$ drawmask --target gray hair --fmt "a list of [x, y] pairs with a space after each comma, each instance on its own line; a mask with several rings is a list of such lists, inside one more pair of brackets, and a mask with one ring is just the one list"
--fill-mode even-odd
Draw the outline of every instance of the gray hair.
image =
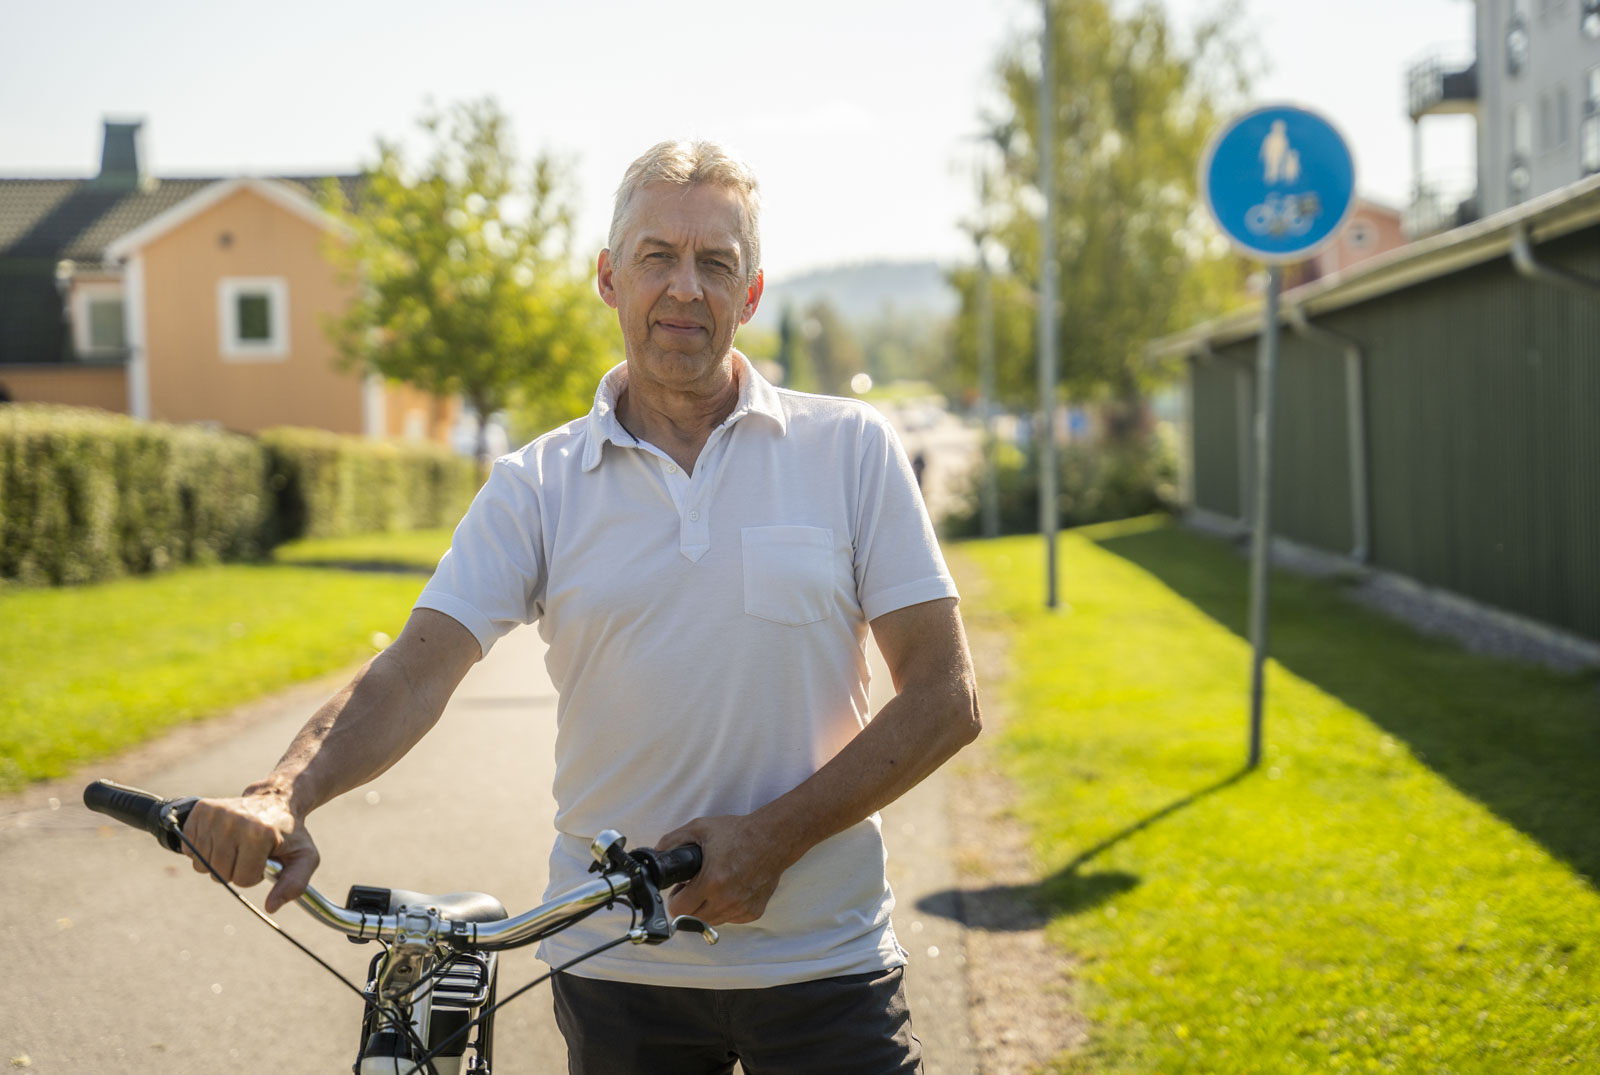
[[745, 161], [723, 145], [709, 141], [664, 141], [654, 146], [629, 166], [615, 195], [614, 210], [608, 238], [608, 248], [616, 255], [630, 218], [629, 210], [638, 190], [648, 183], [664, 183], [685, 187], [707, 184], [725, 187], [737, 194], [742, 210], [742, 220], [739, 238], [746, 284], [752, 283], [760, 271], [760, 190], [754, 172]]

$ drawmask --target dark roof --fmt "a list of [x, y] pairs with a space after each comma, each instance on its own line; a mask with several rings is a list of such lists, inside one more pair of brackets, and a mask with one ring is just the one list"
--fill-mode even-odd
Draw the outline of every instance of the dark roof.
[[[0, 258], [68, 259], [91, 266], [103, 262], [105, 246], [216, 182], [223, 182], [222, 177], [160, 179], [137, 188], [108, 186], [91, 179], [0, 179]], [[296, 184], [315, 200], [319, 200], [324, 177], [274, 177], [280, 182]], [[334, 177], [351, 197], [362, 182], [359, 176]]]

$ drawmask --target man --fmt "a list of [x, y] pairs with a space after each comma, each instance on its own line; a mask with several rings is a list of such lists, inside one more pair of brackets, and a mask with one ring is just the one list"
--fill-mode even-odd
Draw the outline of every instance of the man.
[[[510, 628], [534, 622], [549, 645], [546, 662], [559, 693], [552, 893], [583, 880], [591, 836], [607, 826], [663, 847], [698, 843], [705, 859], [700, 876], [669, 896], [669, 910], [723, 927], [721, 943], [615, 948], [554, 979], [555, 1008], [574, 1072], [728, 1072], [737, 1058], [748, 1072], [916, 1072], [921, 1051], [909, 1028], [877, 814], [978, 734], [976, 691], [955, 595], [904, 454], [884, 420], [864, 404], [774, 389], [731, 345], [761, 300], [758, 185], [748, 167], [713, 143], [660, 143], [630, 167], [618, 192], [608, 248], [598, 256], [598, 291], [617, 312], [627, 359], [602, 380], [592, 412], [497, 462], [399, 638], [307, 723], [275, 770], [236, 799], [202, 804], [190, 820], [197, 848], [238, 884], [258, 883], [268, 856], [285, 866], [266, 903], [271, 911], [302, 892], [319, 858], [304, 821], [313, 808], [385, 771], [430, 729], [465, 672]], [[558, 965], [618, 933], [598, 915], [544, 943], [541, 956]], [[869, 624], [893, 674], [897, 695], [868, 723], [865, 642]]]

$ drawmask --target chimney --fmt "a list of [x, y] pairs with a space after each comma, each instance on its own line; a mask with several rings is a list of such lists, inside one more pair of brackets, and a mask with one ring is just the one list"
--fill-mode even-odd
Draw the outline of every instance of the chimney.
[[142, 185], [144, 180], [140, 149], [142, 121], [116, 122], [104, 120], [103, 148], [100, 172], [95, 181], [95, 185], [133, 189]]

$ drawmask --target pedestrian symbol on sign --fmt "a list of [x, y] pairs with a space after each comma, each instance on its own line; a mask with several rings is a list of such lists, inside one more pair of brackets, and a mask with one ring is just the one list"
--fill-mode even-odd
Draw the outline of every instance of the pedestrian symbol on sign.
[[1263, 139], [1260, 156], [1265, 166], [1264, 182], [1268, 184], [1285, 183], [1292, 184], [1296, 182], [1300, 174], [1299, 152], [1290, 146], [1285, 121], [1280, 119], [1273, 122], [1268, 135]]

